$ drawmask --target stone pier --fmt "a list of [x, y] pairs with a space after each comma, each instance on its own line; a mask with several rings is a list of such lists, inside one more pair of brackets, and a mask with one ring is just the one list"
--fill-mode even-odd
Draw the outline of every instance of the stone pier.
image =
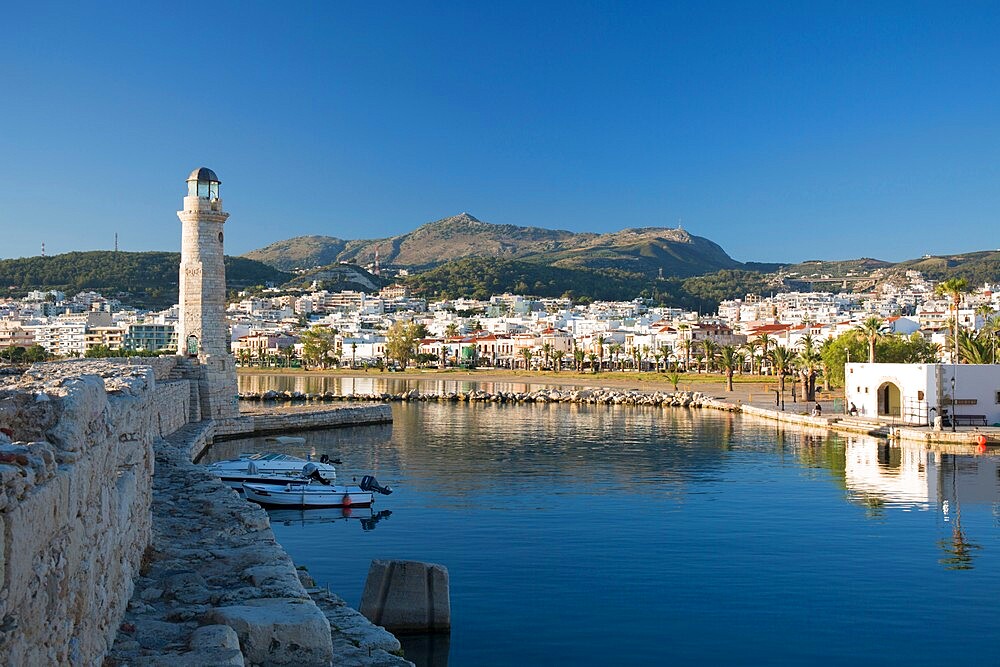
[[[395, 637], [372, 625], [332, 595], [322, 594], [294, 565], [273, 536], [266, 514], [191, 462], [219, 434], [252, 435], [259, 417], [262, 428], [291, 428], [293, 420], [255, 415], [223, 420], [200, 420], [198, 369], [171, 356], [157, 359], [60, 362], [37, 365], [22, 377], [5, 378], [0, 397], [0, 664], [141, 665], [402, 665]], [[316, 426], [391, 420], [387, 411], [360, 406], [310, 417]]]

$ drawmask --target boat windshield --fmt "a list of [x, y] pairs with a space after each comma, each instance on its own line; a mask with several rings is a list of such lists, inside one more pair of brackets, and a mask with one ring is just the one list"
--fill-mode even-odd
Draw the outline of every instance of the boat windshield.
[[294, 460], [298, 460], [297, 458], [286, 454], [263, 452], [261, 453], [256, 453], [249, 457], [250, 460], [259, 461], [275, 461]]

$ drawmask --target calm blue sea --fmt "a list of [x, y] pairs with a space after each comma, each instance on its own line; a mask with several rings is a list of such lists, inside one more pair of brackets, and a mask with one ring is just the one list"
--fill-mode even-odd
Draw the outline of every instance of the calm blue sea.
[[[395, 403], [393, 425], [305, 433], [307, 444], [284, 451], [340, 457], [339, 479], [372, 472], [396, 492], [348, 518], [336, 510], [286, 511], [272, 515], [274, 533], [298, 564], [306, 565], [316, 579], [357, 606], [372, 558], [418, 559], [444, 564], [450, 570], [453, 630], [449, 641], [430, 646], [409, 644], [409, 656], [433, 665], [816, 664], [886, 665], [1000, 664], [996, 611], [1000, 606], [1000, 487], [997, 458], [941, 455], [915, 448], [890, 447], [872, 439], [784, 430], [772, 423], [715, 412], [602, 406]], [[266, 448], [261, 439], [218, 443], [206, 461]]]

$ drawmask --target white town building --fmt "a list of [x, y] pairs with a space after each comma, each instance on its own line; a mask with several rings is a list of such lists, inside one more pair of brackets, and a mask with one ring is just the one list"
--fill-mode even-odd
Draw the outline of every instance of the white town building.
[[1000, 422], [1000, 365], [851, 363], [845, 366], [845, 404], [849, 407], [854, 406], [860, 416], [892, 418], [906, 424], [919, 425], [933, 424], [936, 417], [941, 416], [948, 424], [950, 415], [956, 415], [958, 425], [991, 425]]

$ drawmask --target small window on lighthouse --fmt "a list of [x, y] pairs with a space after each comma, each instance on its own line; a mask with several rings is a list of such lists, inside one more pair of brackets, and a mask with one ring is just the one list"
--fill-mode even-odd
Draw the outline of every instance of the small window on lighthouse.
[[221, 232], [219, 232], [218, 239], [221, 245], [222, 242], [223, 244], [223, 233]]

